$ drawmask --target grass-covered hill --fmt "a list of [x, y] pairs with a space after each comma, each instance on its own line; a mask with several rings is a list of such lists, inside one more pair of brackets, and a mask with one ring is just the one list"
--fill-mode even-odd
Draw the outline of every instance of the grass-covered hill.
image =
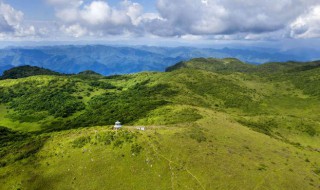
[[27, 77], [31, 76], [42, 75], [59, 75], [59, 73], [46, 69], [34, 66], [24, 65], [26, 66], [23, 66], [15, 67], [5, 71], [4, 72], [0, 79], [15, 79]]
[[[0, 81], [0, 179], [1, 189], [291, 189], [320, 189], [320, 183], [320, 69], [317, 62], [307, 63], [270, 63], [259, 66], [248, 65], [235, 59], [195, 59], [188, 62], [182, 62], [164, 72], [150, 72], [106, 77], [89, 72], [67, 76], [46, 75]], [[112, 126], [118, 119], [125, 125], [122, 131], [113, 131]], [[145, 126], [146, 131], [140, 131], [135, 128]]]
[[167, 68], [166, 71], [171, 71], [183, 68], [187, 68], [200, 69], [209, 71], [220, 72], [243, 72], [250, 71], [257, 67], [253, 65], [244, 63], [237, 59], [233, 58], [218, 59], [214, 58], [210, 58], [206, 59], [207, 58], [197, 58], [186, 62], [179, 62], [179, 63]]

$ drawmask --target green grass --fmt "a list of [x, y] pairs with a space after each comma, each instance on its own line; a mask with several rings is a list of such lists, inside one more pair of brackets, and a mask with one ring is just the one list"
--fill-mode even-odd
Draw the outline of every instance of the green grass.
[[[320, 139], [320, 130], [319, 69], [312, 63], [287, 63], [283, 65], [272, 63], [261, 66], [250, 66], [233, 59], [197, 59], [185, 63], [181, 63], [164, 73], [147, 72], [128, 75], [106, 77], [95, 75], [55, 76], [36, 76], [14, 80], [0, 80], [0, 126], [4, 126], [0, 150], [0, 189], [170, 189], [320, 189], [320, 159], [319, 155]], [[118, 120], [124, 123], [124, 129], [120, 131], [112, 131], [112, 124]], [[146, 131], [140, 131], [135, 128], [145, 126]]]
[[9, 111], [6, 107], [5, 105], [0, 105], [0, 126], [5, 126], [12, 129], [22, 131], [27, 131], [31, 132], [33, 131], [37, 131], [41, 130], [41, 125], [38, 123], [32, 123], [24, 122], [22, 123], [18, 121], [12, 120], [9, 116], [8, 112], [6, 111]]
[[[200, 109], [201, 114], [205, 117], [194, 124], [187, 124], [169, 125], [165, 127], [147, 127], [147, 131], [139, 132], [129, 126], [121, 132], [127, 135], [117, 134], [108, 127], [95, 127], [65, 131], [51, 134], [44, 147], [31, 159], [35, 160], [27, 165], [23, 160], [12, 165], [0, 169], [2, 176], [4, 187], [11, 187], [27, 189], [47, 188], [54, 189], [67, 189], [71, 188], [88, 189], [93, 189], [101, 187], [106, 187], [114, 189], [210, 189], [238, 189], [241, 184], [241, 189], [317, 189], [319, 181], [316, 172], [320, 162], [317, 152], [301, 149], [286, 143], [249, 129], [234, 122], [227, 114], [206, 109]], [[205, 140], [197, 140], [193, 135], [200, 132], [200, 136], [205, 136]], [[131, 151], [136, 144], [142, 147], [139, 153]], [[19, 172], [15, 172], [14, 168], [19, 168]], [[119, 145], [119, 140], [123, 142]]]

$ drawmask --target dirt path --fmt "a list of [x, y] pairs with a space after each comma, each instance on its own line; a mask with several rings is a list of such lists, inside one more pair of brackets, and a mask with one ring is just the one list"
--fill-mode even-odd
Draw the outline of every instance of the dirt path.
[[[173, 182], [174, 178], [174, 174], [172, 170], [173, 169], [171, 164], [173, 164], [180, 167], [180, 165], [171, 160], [165, 156], [159, 153], [155, 147], [150, 140], [148, 140], [149, 144], [152, 148], [155, 153], [162, 158], [169, 162], [169, 167], [171, 171], [171, 179], [172, 189], [174, 189], [174, 184]], [[197, 181], [198, 185], [202, 188], [201, 189], [205, 190], [204, 186], [202, 184], [196, 176], [186, 168], [183, 168], [193, 179]]]

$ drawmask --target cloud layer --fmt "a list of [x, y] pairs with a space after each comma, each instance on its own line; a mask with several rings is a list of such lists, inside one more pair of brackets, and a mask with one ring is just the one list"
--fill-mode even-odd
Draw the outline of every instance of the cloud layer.
[[300, 16], [290, 25], [291, 31], [291, 36], [295, 38], [319, 38], [320, 36], [320, 5], [310, 8], [310, 10], [305, 12], [304, 14]]
[[88, 1], [76, 0], [46, 0], [52, 6], [55, 11], [56, 19], [55, 24], [50, 26], [49, 23], [46, 28], [24, 24], [23, 17], [23, 13], [0, 1], [0, 36], [43, 36], [47, 37], [50, 36], [50, 31], [60, 31], [63, 36], [71, 36], [77, 38], [90, 36], [95, 38], [113, 36], [144, 36], [175, 37], [185, 39], [197, 39], [201, 38], [212, 39], [246, 39], [250, 40], [261, 39], [302, 38], [320, 38], [320, 0], [314, 0], [206, 0], [156, 0], [157, 12], [151, 13], [145, 12], [141, 4], [128, 0], [120, 1], [116, 6], [111, 6], [107, 0], [92, 0]]
[[71, 1], [55, 0], [49, 0], [49, 3], [56, 7], [56, 15], [62, 23], [61, 30], [70, 35], [75, 37], [86, 36], [84, 35], [95, 36], [116, 35], [120, 35], [128, 33], [138, 33], [137, 29], [143, 18], [143, 8], [140, 4], [129, 1], [123, 1], [119, 3], [117, 7], [111, 7], [107, 1], [100, 1], [102, 0], [93, 1], [89, 3], [85, 3], [82, 1], [75, 0]]
[[32, 25], [26, 26], [23, 24], [23, 20], [24, 14], [20, 11], [16, 10], [11, 6], [8, 4], [4, 3], [0, 0], [0, 39], [7, 39], [13, 37], [20, 37], [33, 36], [36, 34], [36, 30], [34, 26]]

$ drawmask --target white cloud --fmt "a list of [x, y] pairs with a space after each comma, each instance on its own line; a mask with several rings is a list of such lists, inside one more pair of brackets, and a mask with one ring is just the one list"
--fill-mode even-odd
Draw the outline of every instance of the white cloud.
[[[158, 12], [154, 13], [145, 13], [142, 6], [138, 3], [127, 0], [122, 0], [115, 6], [110, 6], [107, 0], [94, 0], [90, 1], [74, 0], [46, 0], [55, 7], [57, 17], [62, 24], [61, 30], [68, 35], [79, 37], [88, 35], [93, 36], [126, 35], [128, 34], [142, 36], [155, 36], [168, 37], [173, 36], [185, 39], [191, 38], [195, 39], [199, 36], [210, 39], [246, 39], [250, 40], [286, 38], [291, 36], [287, 34], [292, 30], [291, 37], [303, 37], [297, 34], [309, 26], [308, 34], [303, 34], [308, 37], [316, 35], [319, 25], [311, 27], [311, 23], [304, 23], [305, 19], [314, 20], [309, 22], [315, 22], [316, 13], [305, 13], [306, 10], [316, 10], [311, 8], [320, 5], [319, 0], [209, 0], [157, 0], [157, 5]], [[313, 19], [306, 17], [313, 17]]]
[[257, 40], [261, 39], [274, 40], [286, 38], [315, 38], [320, 37], [320, 0], [314, 0], [204, 0], [156, 0], [157, 12], [150, 13], [144, 12], [143, 6], [133, 0], [121, 0], [115, 5], [110, 5], [108, 0], [45, 0], [53, 7], [57, 19], [46, 24], [41, 24], [29, 22], [27, 24], [23, 19], [23, 13], [4, 3], [0, 0], [0, 37], [12, 36], [20, 38], [30, 36], [46, 38], [61, 37], [67, 38], [71, 36], [76, 38], [85, 37], [89, 37], [96, 38], [113, 36], [168, 37], [180, 38], [184, 40], [203, 40], [207, 39], [228, 40], [244, 39], [245, 40]]
[[[320, 3], [318, 0], [234, 0], [162, 0], [158, 0], [157, 6], [160, 14], [165, 21], [164, 21], [163, 25], [171, 27], [166, 27], [169, 31], [163, 32], [163, 35], [183, 35], [187, 34], [198, 35], [225, 35], [239, 33], [251, 33], [256, 34], [280, 30], [285, 28], [308, 8]], [[158, 23], [157, 25], [162, 25]]]
[[320, 5], [312, 8], [304, 14], [299, 17], [290, 25], [291, 33], [291, 37], [298, 38], [319, 38], [320, 36]]
[[94, 1], [90, 4], [85, 6], [84, 7], [83, 9], [79, 11], [81, 17], [83, 21], [90, 25], [105, 25], [103, 24], [109, 25], [107, 24], [114, 25], [126, 25], [131, 23], [129, 15], [127, 15], [125, 10], [119, 10], [111, 8], [106, 2], [100, 1]]
[[71, 36], [76, 37], [76, 38], [81, 37], [87, 34], [89, 32], [84, 28], [82, 27], [78, 24], [74, 24], [76, 25], [66, 26], [64, 24], [61, 28], [61, 30], [65, 32], [67, 34]]
[[22, 22], [23, 18], [23, 13], [20, 11], [18, 11], [13, 8], [9, 5], [2, 2], [0, 2], [0, 33], [12, 33], [20, 27], [20, 23]]
[[22, 37], [33, 36], [37, 34], [35, 26], [31, 25], [26, 26], [25, 24], [24, 26], [23, 19], [24, 15], [22, 12], [15, 9], [11, 6], [8, 4], [4, 3], [0, 0], [0, 37], [3, 38], [14, 38], [18, 37], [20, 38]]
[[105, 1], [100, 0], [96, 0], [89, 2], [85, 2], [77, 0], [72, 0], [72, 2], [61, 0], [48, 0], [51, 4], [55, 6], [56, 14], [63, 26], [62, 31], [69, 35], [78, 37], [82, 35], [93, 35], [95, 34], [99, 36], [104, 35], [119, 35], [126, 34], [131, 32], [136, 33], [142, 20], [145, 19], [143, 12], [143, 8], [140, 4], [136, 3], [126, 0], [120, 2], [117, 7], [112, 7]]

